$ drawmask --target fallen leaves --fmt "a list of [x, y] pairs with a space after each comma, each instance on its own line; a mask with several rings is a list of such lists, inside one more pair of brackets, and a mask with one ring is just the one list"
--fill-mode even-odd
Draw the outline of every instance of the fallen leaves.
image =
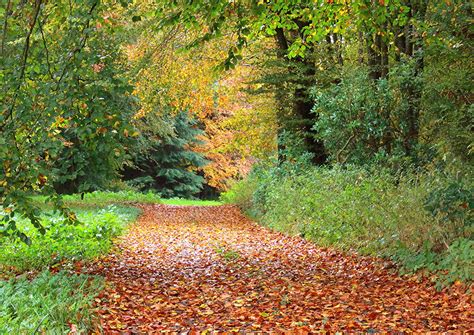
[[458, 286], [438, 293], [431, 283], [411, 277], [401, 277], [387, 270], [386, 263], [378, 259], [345, 254], [329, 249], [322, 249], [298, 237], [290, 237], [256, 225], [244, 217], [233, 206], [207, 207], [190, 207], [151, 205], [143, 207], [144, 215], [118, 243], [119, 251], [98, 262], [91, 271], [107, 276], [107, 287], [95, 300], [103, 329], [106, 334], [173, 332], [189, 331], [199, 334], [215, 332], [276, 333], [287, 332], [305, 334], [339, 330], [354, 331], [429, 331], [469, 330], [473, 323], [472, 298]]

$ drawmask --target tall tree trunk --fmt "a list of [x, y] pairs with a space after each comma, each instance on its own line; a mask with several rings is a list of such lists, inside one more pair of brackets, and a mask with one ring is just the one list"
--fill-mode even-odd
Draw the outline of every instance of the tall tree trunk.
[[405, 29], [405, 48], [403, 52], [407, 57], [413, 60], [412, 78], [407, 78], [408, 82], [404, 87], [405, 94], [408, 101], [407, 120], [407, 131], [404, 140], [404, 146], [407, 154], [412, 155], [415, 147], [418, 144], [420, 128], [419, 129], [422, 89], [422, 84], [419, 79], [421, 78], [424, 67], [423, 44], [423, 39], [420, 32], [416, 30], [413, 20], [419, 20], [424, 21], [427, 7], [427, 0], [422, 0], [418, 1], [414, 0], [408, 0], [407, 4], [410, 8], [409, 17], [409, 21]]
[[384, 35], [379, 35], [380, 41], [380, 52], [381, 74], [381, 78], [388, 78], [389, 68], [389, 59], [387, 35], [387, 25], [385, 25], [383, 31]]
[[[314, 83], [315, 67], [308, 59], [298, 58], [290, 61], [286, 57], [288, 49], [288, 41], [284, 33], [283, 29], [279, 28], [276, 31], [276, 39], [280, 50], [278, 52], [280, 58], [285, 61], [289, 62], [289, 67], [290, 74], [294, 74], [298, 78], [296, 81], [296, 87], [293, 92], [293, 98], [291, 102], [294, 119], [299, 120], [299, 128], [303, 133], [305, 146], [307, 151], [313, 154], [313, 163], [319, 165], [324, 164], [327, 160], [327, 154], [322, 141], [316, 139], [314, 130], [312, 129], [317, 117], [312, 111], [313, 104], [309, 94], [309, 90]], [[279, 143], [279, 157], [281, 156], [280, 150], [284, 150], [283, 144]], [[280, 119], [279, 122], [282, 125], [289, 120]], [[281, 92], [277, 93], [277, 98], [285, 95]], [[285, 130], [283, 126], [281, 130]]]
[[0, 54], [3, 58], [4, 54], [4, 52], [6, 40], [8, 25], [8, 19], [11, 14], [10, 12], [11, 10], [12, 4], [11, 0], [8, 0], [6, 4], [5, 10], [3, 27], [2, 38], [0, 46]]
[[374, 80], [374, 81], [379, 79], [383, 76], [381, 70], [382, 66], [381, 62], [382, 58], [380, 52], [381, 41], [381, 37], [377, 34], [375, 36], [369, 35], [366, 37], [367, 51], [368, 57], [369, 75], [370, 79]]
[[[386, 25], [373, 35], [368, 35], [366, 38], [369, 72], [369, 77], [374, 83], [378, 80], [388, 78], [389, 68], [389, 57], [388, 42], [386, 39], [387, 34], [386, 33], [387, 29]], [[393, 132], [390, 126], [388, 125], [380, 142], [376, 136], [371, 136], [368, 140], [368, 144], [370, 151], [375, 152], [379, 150], [382, 145], [387, 152], [390, 153], [392, 149], [393, 139]], [[389, 124], [390, 124], [390, 110], [384, 110], [380, 116]]]
[[342, 51], [342, 47], [343, 39], [342, 35], [334, 34], [333, 33], [334, 38], [334, 42], [336, 46], [335, 48], [336, 50], [337, 57], [337, 61], [340, 66], [342, 66], [344, 65], [344, 61]]
[[[284, 162], [286, 158], [284, 153], [286, 149], [284, 142], [285, 123], [285, 116], [284, 118], [287, 103], [284, 89], [282, 83], [278, 83], [277, 88], [275, 93], [275, 97], [278, 102], [277, 121], [278, 125], [277, 134], [277, 140], [278, 162], [280, 163]], [[278, 46], [277, 53], [277, 57], [281, 60], [287, 62], [285, 57], [288, 49], [288, 42], [284, 33], [283, 29], [277, 27], [275, 38]]]
[[363, 65], [364, 63], [364, 39], [362, 31], [359, 31], [358, 34], [358, 61], [359, 65]]

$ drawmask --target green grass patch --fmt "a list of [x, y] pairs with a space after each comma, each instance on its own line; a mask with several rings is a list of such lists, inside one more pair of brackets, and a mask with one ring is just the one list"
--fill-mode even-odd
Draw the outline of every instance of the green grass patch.
[[[66, 205], [73, 207], [100, 207], [112, 204], [116, 204], [155, 203], [161, 203], [161, 199], [159, 195], [151, 192], [145, 193], [130, 191], [121, 191], [117, 192], [103, 191], [94, 191], [96, 192], [84, 193], [83, 198], [81, 194], [63, 195], [63, 200]], [[36, 204], [43, 205], [47, 202], [47, 197], [43, 196], [34, 196], [33, 199]]]
[[197, 200], [187, 199], [173, 198], [171, 199], [161, 199], [161, 203], [164, 204], [169, 205], [190, 206], [217, 206], [222, 205], [222, 202], [218, 201], [208, 200]]
[[138, 216], [140, 211], [136, 208], [113, 205], [100, 209], [96, 208], [73, 208], [79, 220], [76, 224], [66, 223], [62, 217], [51, 211], [44, 211], [41, 222], [47, 232], [43, 235], [27, 220], [20, 219], [17, 224], [19, 229], [31, 238], [31, 245], [27, 245], [19, 240], [6, 237], [0, 237], [0, 246], [2, 250], [0, 254], [0, 270], [17, 272], [21, 272], [41, 268], [65, 261], [74, 261], [91, 259], [108, 252], [112, 245], [113, 238], [121, 234], [128, 224]]
[[240, 254], [237, 251], [221, 247], [217, 248], [216, 249], [216, 253], [220, 255], [224, 260], [228, 261], [232, 261], [236, 260], [240, 258]]
[[[34, 197], [34, 201], [42, 206], [41, 224], [46, 228], [46, 234], [42, 234], [26, 219], [17, 217], [17, 228], [31, 238], [31, 245], [27, 245], [18, 239], [0, 235], [0, 277], [6, 280], [0, 280], [0, 334], [66, 334], [73, 330], [80, 334], [90, 333], [94, 323], [93, 299], [100, 291], [103, 285], [103, 278], [92, 276], [71, 274], [64, 270], [73, 267], [75, 262], [93, 259], [110, 251], [114, 238], [124, 233], [129, 223], [135, 220], [140, 213], [140, 209], [130, 206], [134, 202], [149, 203], [159, 202], [159, 197], [154, 194], [139, 194], [128, 192], [93, 192], [85, 195], [84, 201], [80, 199], [80, 195], [65, 196], [65, 202], [77, 215], [78, 221], [74, 224], [69, 223], [58, 213], [52, 210], [43, 197]], [[63, 270], [55, 274], [50, 272], [49, 267]], [[30, 270], [27, 275], [13, 276]]]
[[[187, 199], [176, 198], [164, 199], [159, 196], [159, 194], [150, 192], [145, 193], [130, 191], [108, 192], [110, 191], [94, 191], [96, 192], [85, 193], [82, 199], [82, 194], [63, 195], [63, 201], [67, 206], [79, 208], [82, 207], [101, 207], [112, 204], [132, 205], [135, 204], [162, 204], [188, 206], [215, 206], [222, 205], [223, 202], [211, 200]], [[43, 196], [34, 196], [33, 201], [39, 206], [48, 208], [47, 197]]]
[[0, 281], [0, 334], [67, 334], [75, 327], [78, 334], [87, 334], [93, 325], [94, 319], [92, 306], [94, 297], [101, 290], [103, 283], [102, 278], [82, 275], [72, 275], [62, 271], [54, 275], [48, 271], [43, 271], [31, 281], [24, 276], [6, 281]]

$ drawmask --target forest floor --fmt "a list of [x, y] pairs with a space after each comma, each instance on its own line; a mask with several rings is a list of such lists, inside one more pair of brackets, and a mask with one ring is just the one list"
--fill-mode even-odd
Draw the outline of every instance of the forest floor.
[[380, 332], [384, 331], [424, 331], [473, 330], [472, 297], [456, 285], [438, 293], [431, 282], [416, 276], [399, 276], [389, 262], [380, 259], [360, 256], [318, 247], [310, 242], [298, 237], [291, 237], [257, 225], [246, 218], [234, 206], [196, 206], [142, 205], [143, 215], [117, 243], [116, 251], [94, 263], [88, 272], [105, 276], [107, 281], [106, 288], [95, 300], [99, 313], [99, 330], [109, 334], [133, 334], [165, 332], [172, 333], [231, 332], [250, 334], [290, 332], [294, 334], [302, 334], [341, 330]]

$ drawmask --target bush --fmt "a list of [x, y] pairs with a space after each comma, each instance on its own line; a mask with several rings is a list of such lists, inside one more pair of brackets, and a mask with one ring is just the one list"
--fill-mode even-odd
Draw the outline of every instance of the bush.
[[420, 123], [421, 138], [411, 138], [409, 121], [411, 112], [411, 96], [405, 91], [414, 84], [417, 88], [422, 86], [421, 77], [413, 73], [413, 64], [408, 62], [392, 67], [388, 77], [374, 81], [368, 80], [369, 74], [369, 69], [362, 67], [346, 69], [343, 73], [340, 82], [326, 87], [315, 87], [312, 94], [315, 101], [313, 112], [318, 116], [314, 126], [318, 139], [322, 141], [332, 162], [364, 165], [368, 163], [382, 165], [395, 170], [399, 170], [412, 165], [423, 167], [435, 160], [438, 153], [437, 148], [439, 144], [434, 141], [420, 140], [427, 137], [425, 125]]
[[21, 220], [18, 224], [18, 228], [31, 238], [32, 244], [28, 245], [19, 240], [6, 237], [0, 238], [0, 245], [2, 249], [0, 256], [0, 267], [22, 272], [32, 269], [37, 269], [67, 260], [73, 261], [93, 258], [108, 251], [112, 245], [112, 239], [120, 234], [129, 222], [137, 217], [139, 210], [134, 208], [118, 207], [112, 205], [103, 209], [76, 209], [79, 223], [73, 224], [65, 223], [63, 218], [52, 212], [46, 213], [41, 221], [46, 230], [44, 236], [26, 220]]
[[434, 252], [428, 243], [424, 247], [422, 250], [416, 253], [406, 248], [401, 248], [391, 257], [401, 265], [400, 269], [402, 273], [408, 273], [420, 270], [426, 270], [438, 273], [438, 288], [450, 284], [458, 280], [465, 282], [472, 282], [474, 279], [474, 243], [473, 239], [459, 238], [454, 240], [448, 248], [441, 252]]
[[[222, 198], [237, 203], [269, 227], [292, 234], [297, 234], [309, 239], [322, 246], [333, 246], [346, 250], [356, 250], [360, 253], [394, 258], [398, 262], [406, 265], [403, 269], [413, 271], [424, 268], [434, 271], [447, 271], [447, 277], [471, 280], [464, 272], [468, 263], [473, 261], [473, 255], [465, 251], [472, 235], [472, 193], [471, 188], [460, 180], [453, 184], [453, 179], [437, 174], [393, 174], [377, 168], [363, 168], [352, 166], [336, 166], [332, 168], [293, 168], [289, 162], [265, 171], [255, 170], [247, 180], [242, 181]], [[422, 261], [412, 261], [417, 258], [426, 257]]]
[[253, 210], [256, 204], [254, 201], [254, 195], [259, 185], [259, 179], [255, 175], [255, 171], [245, 179], [241, 180], [235, 182], [229, 190], [221, 194], [220, 200], [225, 203], [230, 204], [234, 204], [238, 206], [243, 210], [249, 214]]
[[82, 275], [70, 275], [64, 272], [53, 274], [48, 271], [44, 271], [30, 281], [24, 276], [6, 281], [0, 281], [0, 334], [67, 334], [76, 328], [77, 334], [87, 334], [93, 324], [92, 306], [94, 296], [101, 290], [102, 282], [101, 278]]
[[450, 182], [445, 186], [434, 190], [429, 194], [425, 203], [425, 208], [435, 216], [440, 216], [447, 222], [462, 221], [464, 226], [472, 226], [474, 223], [472, 212], [472, 208], [474, 208], [474, 192], [472, 189], [468, 189], [461, 181], [456, 180]]
[[[19, 240], [6, 236], [0, 236], [0, 270], [1, 278], [13, 277], [9, 280], [0, 281], [0, 334], [64, 334], [68, 333], [81, 334], [90, 333], [95, 322], [94, 318], [93, 299], [102, 288], [103, 278], [73, 274], [63, 270], [53, 275], [48, 268], [37, 274], [37, 270], [50, 267], [54, 269], [67, 269], [75, 266], [74, 262], [95, 258], [108, 252], [115, 237], [122, 233], [128, 223], [136, 218], [140, 211], [135, 208], [110, 205], [104, 208], [96, 206], [114, 201], [125, 202], [137, 200], [136, 194], [124, 192], [117, 193], [95, 192], [86, 196], [85, 206], [73, 208], [79, 220], [73, 225], [56, 212], [45, 210], [40, 220], [46, 231], [43, 235], [25, 218], [17, 219], [18, 229], [30, 237], [32, 241], [30, 246]], [[65, 197], [66, 202], [84, 204], [78, 195]], [[156, 201], [156, 195], [146, 195], [150, 201]], [[30, 271], [20, 276], [15, 276], [18, 272]], [[36, 198], [37, 202], [46, 199]]]

